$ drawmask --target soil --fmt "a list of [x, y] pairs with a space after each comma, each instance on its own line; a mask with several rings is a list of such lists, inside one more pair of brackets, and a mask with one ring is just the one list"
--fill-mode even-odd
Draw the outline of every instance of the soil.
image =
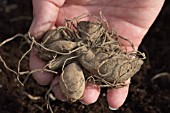
[[[170, 27], [169, 22], [170, 24], [170, 1], [166, 0], [165, 4], [161, 12], [156, 20], [148, 32], [140, 46], [139, 50], [146, 53], [147, 58], [141, 70], [132, 78], [130, 87], [129, 94], [123, 106], [116, 111], [111, 111], [108, 107], [106, 99], [106, 89], [103, 89], [99, 99], [96, 103], [87, 106], [83, 105], [79, 102], [71, 103], [67, 103], [57, 100], [51, 103], [52, 108], [53, 108], [55, 113], [114, 113], [169, 113], [170, 109], [170, 59], [169, 61], [170, 55], [169, 53], [170, 49], [170, 40], [169, 35]], [[39, 85], [31, 78], [29, 79], [27, 84], [23, 88], [16, 79], [16, 75], [10, 72], [0, 62], [0, 113], [49, 113], [50, 111], [46, 109], [46, 101], [42, 98], [45, 94], [48, 87], [43, 87]], [[26, 33], [28, 30], [32, 20], [32, 5], [31, 0], [0, 0], [0, 41], [1, 41], [18, 33]], [[17, 61], [21, 55], [18, 50], [19, 44], [19, 40], [17, 39], [0, 49], [0, 53], [6, 61], [10, 66], [11, 68], [16, 69]], [[37, 100], [32, 100], [26, 96], [26, 92], [35, 96], [41, 96], [41, 98]], [[28, 69], [28, 65], [24, 62], [23, 69]], [[154, 78], [159, 75], [161, 75], [158, 78]]]

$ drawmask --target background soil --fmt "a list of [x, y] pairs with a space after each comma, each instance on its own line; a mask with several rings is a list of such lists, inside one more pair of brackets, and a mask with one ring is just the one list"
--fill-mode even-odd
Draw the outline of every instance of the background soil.
[[[169, 54], [170, 48], [170, 1], [166, 0], [165, 4], [160, 14], [155, 22], [145, 37], [140, 47], [140, 50], [146, 52], [147, 56], [147, 59], [141, 70], [133, 77], [131, 82], [129, 94], [127, 99], [123, 106], [119, 110], [115, 111], [109, 110], [106, 99], [106, 89], [103, 89], [99, 99], [96, 103], [87, 106], [83, 105], [79, 102], [73, 103], [65, 103], [57, 100], [51, 103], [51, 105], [56, 113], [114, 113], [169, 113], [170, 111], [170, 74], [170, 52]], [[3, 64], [0, 62], [0, 113], [49, 113], [49, 110], [47, 110], [45, 105], [46, 101], [42, 98], [38, 100], [30, 100], [24, 92], [27, 92], [35, 96], [39, 96], [43, 97], [45, 94], [46, 86], [45, 89], [41, 86], [37, 85], [33, 79], [30, 79], [24, 88], [20, 86], [16, 79], [16, 76], [4, 68]], [[28, 30], [32, 20], [32, 7], [31, 0], [0, 0], [0, 41], [1, 41], [18, 33], [26, 33]], [[16, 69], [17, 60], [21, 54], [18, 51], [19, 40], [18, 39], [5, 46], [0, 50], [0, 54], [5, 58], [10, 67]], [[27, 64], [23, 63], [23, 69], [28, 69]], [[157, 78], [158, 79], [151, 80], [157, 75], [164, 75]]]

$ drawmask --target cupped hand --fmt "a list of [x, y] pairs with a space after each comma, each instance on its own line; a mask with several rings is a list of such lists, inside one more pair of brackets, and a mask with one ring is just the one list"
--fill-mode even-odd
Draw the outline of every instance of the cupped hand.
[[[29, 31], [32, 35], [38, 39], [49, 29], [54, 29], [56, 26], [64, 24], [64, 18], [71, 19], [80, 15], [84, 13], [89, 13], [95, 15], [99, 15], [99, 11], [101, 11], [107, 20], [110, 27], [114, 27], [119, 35], [129, 39], [134, 45], [136, 50], [137, 49], [143, 38], [154, 21], [159, 13], [163, 5], [164, 0], [125, 0], [33, 0], [33, 10], [34, 18], [31, 26]], [[128, 92], [129, 86], [117, 89], [108, 89], [107, 96], [107, 100], [110, 108], [115, 109], [119, 108], [124, 102], [127, 96]], [[87, 84], [83, 97], [80, 101], [87, 105], [95, 102], [100, 94], [100, 87], [94, 84]], [[52, 85], [58, 83], [59, 78], [58, 76], [54, 78], [52, 74], [45, 72], [37, 72], [33, 74], [34, 79], [41, 85], [48, 85], [50, 82]], [[30, 57], [30, 68], [33, 69], [43, 68], [46, 63], [37, 57], [34, 51], [32, 51]], [[58, 85], [57, 85], [52, 89], [56, 97], [61, 100], [66, 100], [61, 94]], [[130, 52], [131, 47], [127, 43], [123, 42], [127, 47]], [[83, 20], [88, 20], [89, 18], [87, 17]], [[125, 82], [130, 83], [130, 79]]]

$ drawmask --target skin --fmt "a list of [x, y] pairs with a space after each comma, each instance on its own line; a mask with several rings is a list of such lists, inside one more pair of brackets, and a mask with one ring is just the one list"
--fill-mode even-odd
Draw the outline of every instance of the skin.
[[[34, 18], [31, 26], [29, 31], [33, 36], [37, 38], [38, 41], [41, 37], [47, 30], [52, 29], [59, 25], [64, 25], [64, 18], [71, 19], [80, 15], [83, 13], [89, 13], [95, 15], [99, 15], [99, 11], [102, 11], [103, 15], [107, 20], [111, 29], [114, 27], [118, 34], [124, 37], [129, 39], [134, 45], [136, 50], [137, 49], [148, 30], [153, 23], [160, 11], [163, 5], [164, 0], [125, 0], [40, 0], [33, 0], [33, 10]], [[117, 89], [108, 89], [107, 95], [107, 99], [109, 107], [114, 109], [118, 109], [124, 102], [127, 96], [128, 92], [129, 86]], [[87, 84], [83, 97], [80, 101], [87, 105], [95, 102], [100, 94], [100, 87], [93, 84]], [[57, 78], [53, 79], [53, 75], [45, 72], [37, 72], [32, 75], [40, 85], [48, 85], [51, 81], [54, 85], [58, 80]], [[36, 56], [34, 51], [32, 51], [30, 57], [30, 68], [33, 69], [41, 68], [46, 64]], [[56, 85], [54, 92], [56, 97], [61, 100], [65, 100], [60, 93], [58, 85]], [[122, 41], [129, 51], [131, 50], [130, 45], [126, 42]], [[90, 20], [87, 17], [82, 20]], [[130, 80], [127, 80], [126, 83], [130, 83]]]

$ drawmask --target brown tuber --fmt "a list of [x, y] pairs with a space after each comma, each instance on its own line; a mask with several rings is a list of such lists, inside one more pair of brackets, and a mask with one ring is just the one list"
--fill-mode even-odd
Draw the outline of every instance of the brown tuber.
[[84, 92], [85, 86], [85, 80], [84, 75], [82, 69], [77, 65], [78, 64], [74, 62], [70, 64], [65, 67], [61, 75], [61, 81], [60, 79], [59, 84], [61, 91], [66, 98], [70, 101], [73, 102], [81, 98]]

